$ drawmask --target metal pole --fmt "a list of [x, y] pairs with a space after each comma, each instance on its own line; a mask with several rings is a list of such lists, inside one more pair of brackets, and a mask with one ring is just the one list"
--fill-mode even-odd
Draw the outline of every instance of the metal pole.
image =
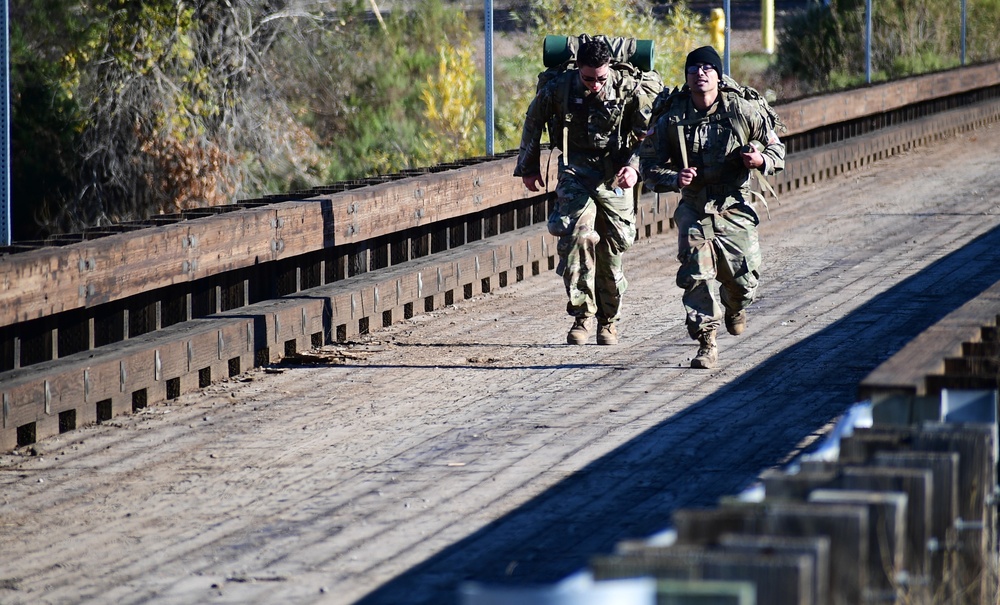
[[724, 0], [723, 5], [725, 16], [725, 38], [723, 62], [723, 70], [725, 74], [731, 74], [730, 65], [730, 51], [731, 45], [730, 41], [731, 25], [731, 19], [730, 0]]
[[967, 22], [967, 0], [962, 0], [961, 3], [961, 64], [963, 67], [966, 63], [966, 40], [967, 28], [966, 30]]
[[0, 64], [2, 84], [2, 113], [0, 117], [2, 133], [2, 157], [0, 157], [0, 199], [0, 245], [7, 246], [11, 244], [11, 206], [10, 183], [10, 104], [9, 51], [8, 0], [3, 0], [1, 17], [2, 23], [2, 41], [0, 41]]
[[774, 0], [761, 0], [762, 30], [762, 44], [764, 52], [768, 54], [773, 54], [775, 50], [775, 42], [774, 23], [775, 11]]
[[865, 61], [866, 65], [865, 69], [866, 77], [866, 82], [870, 84], [872, 80], [871, 49], [872, 41], [872, 0], [866, 0], [866, 25], [865, 42], [866, 46], [865, 53]]
[[485, 106], [486, 118], [485, 122], [486, 146], [486, 156], [494, 156], [494, 79], [493, 56], [493, 0], [484, 0], [484, 10], [485, 16], [484, 20], [485, 40], [485, 71], [486, 93]]

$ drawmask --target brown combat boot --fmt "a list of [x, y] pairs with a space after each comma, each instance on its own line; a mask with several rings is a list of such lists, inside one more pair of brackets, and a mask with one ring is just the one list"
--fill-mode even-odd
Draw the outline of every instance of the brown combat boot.
[[745, 308], [734, 314], [726, 313], [725, 316], [725, 323], [727, 330], [731, 335], [738, 336], [744, 332], [746, 326], [747, 314]]
[[718, 351], [715, 330], [699, 334], [698, 340], [700, 344], [697, 355], [691, 360], [691, 367], [699, 369], [710, 369], [715, 367], [718, 359]]
[[567, 343], [579, 345], [586, 344], [589, 338], [592, 322], [592, 318], [577, 317], [567, 336]]
[[614, 345], [618, 344], [618, 337], [615, 323], [608, 323], [606, 324], [599, 324], [597, 335], [597, 343], [600, 345]]

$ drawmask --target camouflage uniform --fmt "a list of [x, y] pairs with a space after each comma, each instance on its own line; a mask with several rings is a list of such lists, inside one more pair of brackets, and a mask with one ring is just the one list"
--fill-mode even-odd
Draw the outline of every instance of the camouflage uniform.
[[569, 299], [566, 309], [569, 315], [580, 318], [597, 317], [603, 325], [619, 320], [622, 296], [627, 287], [621, 258], [636, 238], [635, 209], [632, 189], [622, 190], [615, 183], [617, 173], [624, 165], [639, 169], [637, 145], [649, 127], [653, 101], [662, 85], [652, 86], [638, 71], [619, 64], [612, 64], [607, 83], [597, 94], [590, 93], [580, 80], [578, 69], [570, 69], [558, 75], [541, 87], [527, 111], [518, 161], [514, 176], [540, 174], [540, 141], [543, 130], [548, 126], [552, 142], [564, 152], [559, 158], [556, 208], [549, 218], [548, 231], [558, 237], [559, 273], [563, 277]]
[[[677, 285], [684, 290], [683, 301], [688, 332], [693, 339], [718, 329], [724, 312], [734, 316], [753, 302], [758, 285], [761, 260], [757, 229], [759, 218], [753, 207], [750, 186], [751, 170], [745, 167], [740, 156], [740, 148], [748, 144], [754, 144], [764, 157], [763, 174], [772, 174], [783, 169], [785, 149], [767, 118], [758, 106], [720, 84], [719, 101], [705, 112], [697, 111], [686, 91], [662, 94], [653, 133], [644, 143], [641, 153], [642, 175], [647, 187], [655, 191], [678, 191], [678, 175], [684, 160], [680, 148], [682, 128], [688, 166], [698, 167], [698, 175], [692, 183], [681, 191], [682, 197], [673, 217], [678, 230], [678, 258], [681, 264], [677, 274]], [[713, 280], [720, 282], [718, 295], [713, 290]]]

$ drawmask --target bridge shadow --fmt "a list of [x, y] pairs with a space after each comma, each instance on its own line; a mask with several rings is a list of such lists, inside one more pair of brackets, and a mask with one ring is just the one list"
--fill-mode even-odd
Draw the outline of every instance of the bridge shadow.
[[994, 229], [874, 298], [825, 329], [781, 351], [740, 378], [605, 455], [528, 502], [374, 590], [358, 602], [364, 605], [407, 603], [456, 603], [458, 585], [464, 580], [512, 584], [553, 583], [585, 567], [590, 556], [611, 551], [623, 539], [649, 536], [670, 526], [672, 513], [679, 508], [714, 507], [722, 496], [735, 494], [754, 482], [761, 470], [780, 464], [792, 450], [855, 402], [859, 380], [920, 333], [1000, 279], [1000, 228]]

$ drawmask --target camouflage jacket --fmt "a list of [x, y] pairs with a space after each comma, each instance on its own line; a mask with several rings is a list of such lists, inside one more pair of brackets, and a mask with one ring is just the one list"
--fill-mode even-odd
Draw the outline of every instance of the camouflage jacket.
[[540, 142], [543, 131], [548, 127], [551, 143], [563, 151], [563, 163], [567, 166], [580, 169], [589, 174], [602, 174], [602, 182], [610, 178], [623, 166], [630, 165], [638, 171], [638, 145], [649, 128], [653, 102], [662, 87], [658, 73], [641, 71], [625, 64], [612, 64], [608, 81], [596, 95], [588, 91], [580, 79], [578, 69], [566, 69], [540, 87], [526, 114], [518, 160], [514, 176], [526, 176], [540, 173]]
[[[754, 145], [764, 158], [764, 166], [759, 169], [763, 174], [774, 174], [784, 168], [785, 148], [774, 129], [775, 123], [759, 105], [726, 88], [721, 88], [718, 102], [705, 113], [696, 109], [687, 90], [661, 93], [658, 99], [654, 127], [640, 149], [641, 175], [647, 187], [656, 192], [678, 191], [678, 173], [685, 165], [698, 168], [698, 177], [682, 191], [683, 200], [717, 201], [722, 208], [735, 198], [746, 201], [751, 173], [743, 164], [739, 150], [746, 145]], [[680, 149], [683, 140], [684, 154]]]

